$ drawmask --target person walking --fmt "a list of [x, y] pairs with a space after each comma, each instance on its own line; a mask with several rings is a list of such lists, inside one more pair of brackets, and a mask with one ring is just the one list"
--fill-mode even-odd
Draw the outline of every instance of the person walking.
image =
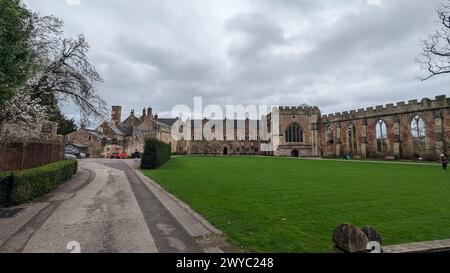
[[441, 155], [441, 160], [442, 166], [444, 170], [447, 170], [448, 166], [448, 157], [444, 154]]

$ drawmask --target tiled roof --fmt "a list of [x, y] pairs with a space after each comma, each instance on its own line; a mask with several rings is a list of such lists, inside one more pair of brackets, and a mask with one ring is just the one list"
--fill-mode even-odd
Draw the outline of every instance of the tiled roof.
[[93, 135], [99, 139], [103, 139], [110, 140], [112, 139], [103, 134], [95, 130], [88, 130], [86, 131]]
[[112, 129], [114, 133], [118, 135], [123, 136], [124, 134], [121, 130], [114, 125], [112, 124], [108, 124], [108, 126]]
[[175, 118], [159, 118], [157, 121], [169, 126], [171, 126], [179, 119]]
[[133, 126], [129, 125], [131, 124], [125, 123], [121, 123], [119, 126], [119, 128], [124, 135], [129, 136], [133, 135]]

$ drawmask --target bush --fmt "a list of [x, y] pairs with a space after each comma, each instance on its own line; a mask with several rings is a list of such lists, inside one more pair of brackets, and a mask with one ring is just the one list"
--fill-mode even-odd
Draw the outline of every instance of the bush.
[[19, 204], [30, 201], [47, 193], [48, 193], [60, 185], [72, 178], [73, 175], [77, 172], [78, 166], [78, 162], [75, 160], [68, 160], [55, 163], [36, 168], [16, 172], [14, 175], [11, 192], [10, 201], [13, 204]]
[[171, 145], [165, 143], [161, 141], [154, 138], [150, 138], [145, 141], [144, 153], [142, 154], [141, 167], [143, 169], [157, 169], [166, 163], [170, 159], [171, 155]]

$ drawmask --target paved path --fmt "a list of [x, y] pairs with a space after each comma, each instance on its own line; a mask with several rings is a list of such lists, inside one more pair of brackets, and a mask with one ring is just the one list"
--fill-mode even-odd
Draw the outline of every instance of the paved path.
[[218, 231], [186, 205], [164, 191], [133, 168], [134, 161], [88, 159], [80, 162], [80, 169], [77, 176], [37, 203], [22, 206], [23, 210], [11, 218], [0, 219], [0, 226], [4, 227], [0, 232], [0, 252], [46, 252], [57, 253], [81, 250], [81, 252], [115, 252], [148, 253], [163, 252], [167, 253], [180, 252], [219, 252], [226, 251], [228, 247], [220, 231]]

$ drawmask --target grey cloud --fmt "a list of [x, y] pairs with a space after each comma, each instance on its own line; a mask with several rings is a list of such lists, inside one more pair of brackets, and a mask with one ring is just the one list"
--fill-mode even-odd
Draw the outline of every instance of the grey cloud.
[[[449, 94], [450, 78], [442, 77], [426, 82], [421, 82], [414, 78], [422, 73], [414, 60], [421, 48], [420, 40], [432, 32], [435, 25], [435, 9], [441, 0], [382, 0], [382, 6], [368, 6], [365, 0], [334, 1], [324, 0], [234, 0], [222, 1], [196, 0], [187, 1], [101, 0], [82, 1], [81, 7], [69, 7], [62, 0], [27, 1], [28, 5], [44, 14], [53, 14], [64, 20], [67, 35], [85, 34], [92, 47], [90, 54], [92, 60], [106, 81], [98, 89], [110, 105], [123, 104], [125, 113], [133, 109], [139, 112], [144, 107], [153, 106], [155, 112], [167, 114], [175, 104], [192, 105], [194, 96], [202, 96], [207, 104], [264, 104], [297, 105], [304, 103], [320, 106], [324, 113], [348, 110], [403, 100]], [[67, 112], [72, 116], [77, 114], [67, 105]]]

